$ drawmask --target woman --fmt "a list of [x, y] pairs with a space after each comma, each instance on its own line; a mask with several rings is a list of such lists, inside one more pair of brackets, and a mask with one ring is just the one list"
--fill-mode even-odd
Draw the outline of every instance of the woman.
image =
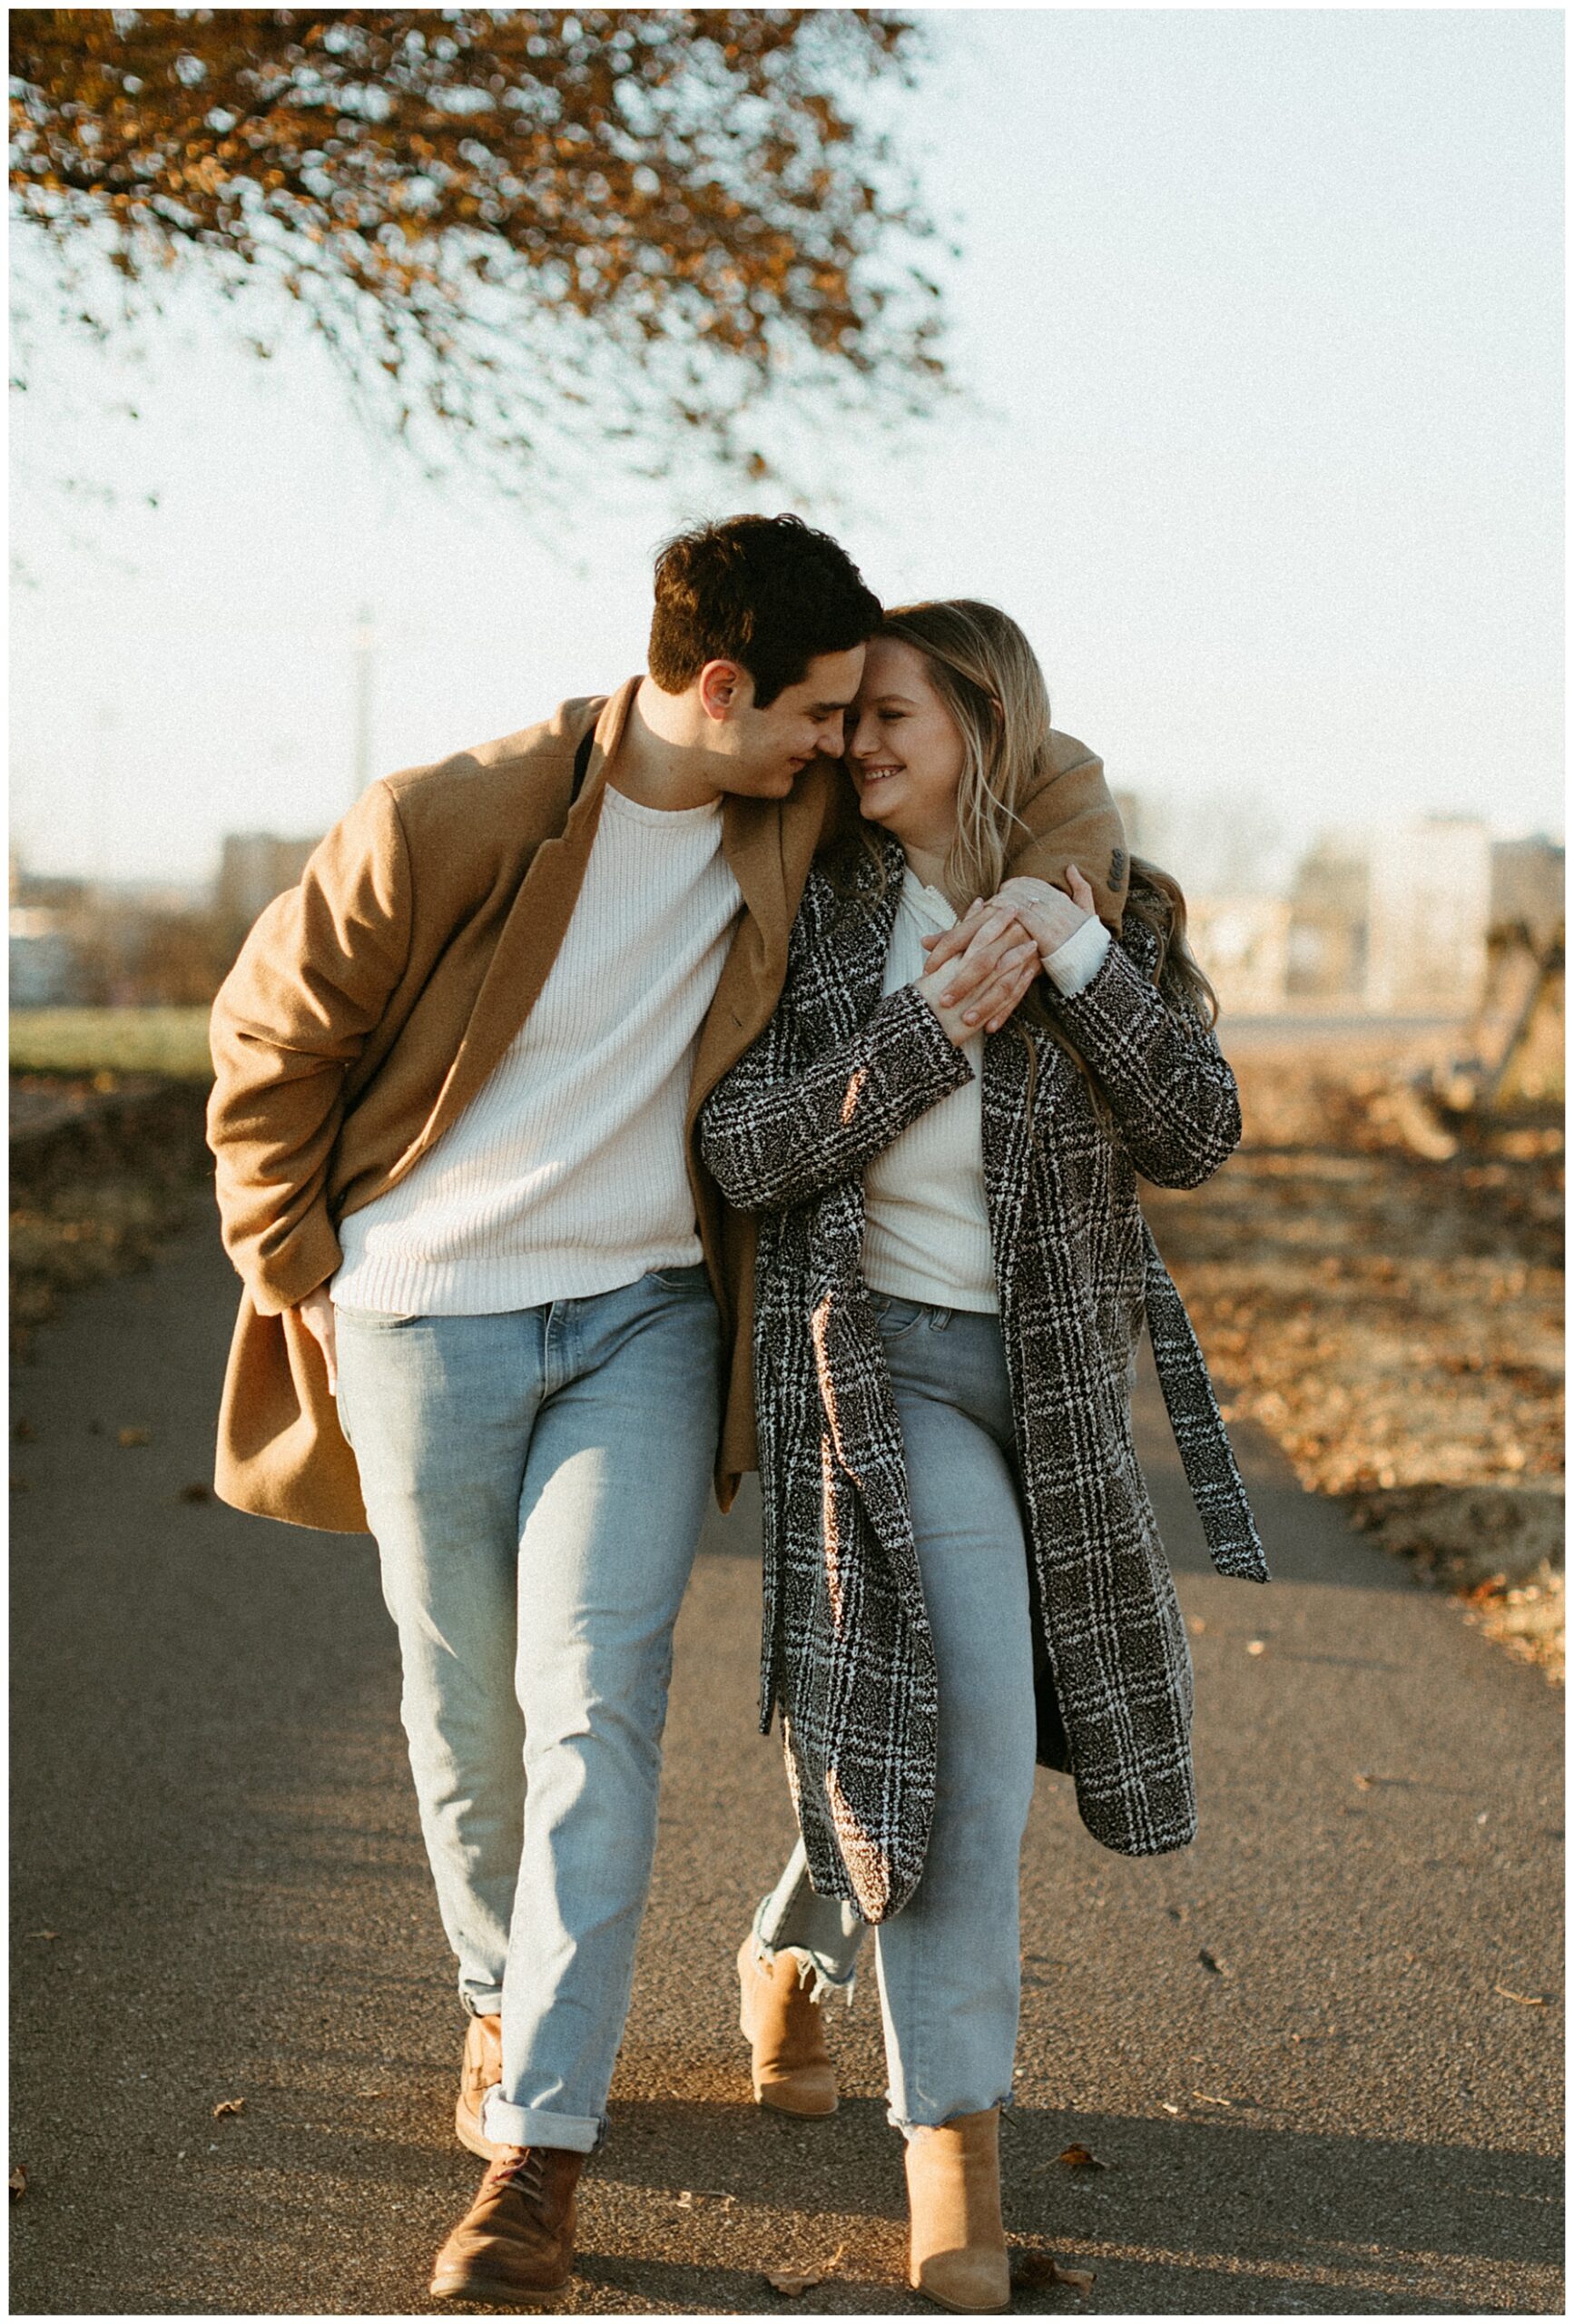
[[[1092, 891], [1073, 866], [1068, 893], [1003, 874], [1016, 801], [1034, 781], [1050, 731], [1043, 679], [1022, 632], [994, 607], [960, 600], [899, 610], [871, 642], [847, 754], [864, 829], [811, 874], [775, 1018], [705, 1105], [702, 1150], [727, 1198], [759, 1216], [755, 1358], [765, 1530], [764, 1723], [779, 1701], [802, 1846], [740, 1956], [758, 2086], [782, 2076], [818, 2112], [836, 2102], [812, 2003], [827, 1983], [846, 1982], [862, 1923], [875, 1924], [892, 2123], [905, 2133], [912, 2285], [955, 2310], [1001, 2309], [1009, 2290], [999, 2191], [998, 2113], [1010, 2089], [1018, 2004], [1018, 1861], [1038, 1758], [1073, 1772], [1082, 1819], [1106, 1846], [1136, 1856], [1182, 1846], [1195, 1835], [1189, 1651], [1131, 1438], [1130, 1370], [1146, 1314], [1182, 1454], [1219, 1570], [1265, 1580], [1263, 1554], [1192, 1333], [1140, 1216], [1135, 1178], [1195, 1185], [1225, 1159], [1240, 1134], [1235, 1084], [1209, 1029], [1208, 988], [1185, 949], [1180, 892], [1158, 873], [1135, 883], [1118, 942], [1094, 916]], [[964, 942], [995, 974], [965, 1010], [948, 1004], [948, 971]]]

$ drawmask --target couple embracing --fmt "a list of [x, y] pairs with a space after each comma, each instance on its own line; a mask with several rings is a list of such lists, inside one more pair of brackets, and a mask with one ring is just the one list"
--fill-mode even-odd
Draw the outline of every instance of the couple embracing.
[[300, 1524], [373, 1533], [403, 1659], [402, 1709], [424, 1836], [467, 2018], [456, 2131], [488, 2165], [475, 2203], [437, 2255], [433, 2295], [496, 2304], [547, 2305], [572, 2272], [575, 2181], [602, 2138], [651, 1869], [673, 1634], [707, 1500], [758, 1464], [764, 1504], [763, 1723], [779, 1709], [801, 1841], [740, 1947], [741, 2019], [760, 2102], [806, 2116], [837, 2103], [822, 2014], [873, 1926], [892, 2122], [905, 2141], [913, 2286], [952, 2310], [998, 2310], [1009, 2299], [998, 2164], [999, 2110], [1010, 2095], [1018, 2001], [1018, 1859], [1038, 1761], [1069, 1771], [1088, 1830], [1132, 1856], [1181, 1847], [1195, 1833], [1187, 1641], [1130, 1437], [1130, 1374], [1145, 1321], [1209, 1546], [1221, 1571], [1265, 1579], [1262, 1552], [1194, 1336], [1141, 1218], [1135, 1179], [1195, 1184], [1232, 1151], [1240, 1117], [1174, 881], [1128, 857], [1097, 759], [1051, 726], [1043, 677], [1022, 632], [996, 608], [966, 599], [884, 611], [838, 545], [792, 517], [743, 517], [682, 534], [657, 558], [648, 673], [499, 742], [373, 784], [256, 925], [215, 1004], [211, 1131], [226, 1244], [245, 1285], [221, 1416], [218, 1490], [236, 1505]]

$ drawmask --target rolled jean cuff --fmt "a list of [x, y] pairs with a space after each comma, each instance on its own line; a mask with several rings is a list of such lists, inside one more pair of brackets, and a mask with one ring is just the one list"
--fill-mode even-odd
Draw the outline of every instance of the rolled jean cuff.
[[782, 1953], [791, 1955], [800, 1965], [799, 1986], [809, 1985], [812, 2004], [820, 2004], [831, 1994], [841, 1994], [851, 2008], [856, 1983], [856, 1964], [840, 1974], [838, 1963], [805, 1945], [786, 1944], [772, 1945], [760, 1935], [758, 1922], [772, 1899], [767, 1898], [761, 1905], [753, 1934], [754, 1957], [762, 1966], [770, 1966]]
[[905, 2139], [910, 2139], [916, 2131], [943, 2127], [949, 2122], [973, 2112], [999, 2110], [1003, 2113], [1011, 2106], [1012, 2093], [1009, 2087], [1005, 2094], [981, 2108], [966, 2105], [953, 2107], [939, 2113], [934, 2121], [905, 2122], [900, 2118], [893, 2105], [888, 2105], [887, 2121], [890, 2127], [899, 2131]]
[[487, 2139], [497, 2145], [551, 2147], [587, 2154], [597, 2150], [605, 2134], [606, 2118], [577, 2118], [544, 2110], [516, 2106], [502, 2100], [499, 2085], [487, 2092], [482, 2112], [482, 2132]]
[[501, 1988], [497, 1987], [488, 1992], [476, 1992], [461, 1988], [460, 1998], [464, 2008], [469, 2017], [482, 2017], [500, 2015], [503, 2004]]

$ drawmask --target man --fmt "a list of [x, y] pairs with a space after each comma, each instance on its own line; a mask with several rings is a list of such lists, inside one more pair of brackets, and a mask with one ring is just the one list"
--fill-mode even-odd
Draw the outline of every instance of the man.
[[[658, 558], [648, 675], [500, 742], [373, 785], [258, 923], [215, 1004], [211, 1129], [226, 1243], [246, 1285], [221, 1413], [218, 1490], [235, 1504], [306, 1524], [373, 1531], [405, 1668], [402, 1706], [424, 1836], [469, 2020], [456, 2130], [490, 2164], [476, 2204], [438, 2253], [432, 2294], [482, 2301], [542, 2299], [571, 2272], [575, 2181], [602, 2134], [651, 1866], [672, 1638], [713, 1462], [723, 1489], [753, 1460], [749, 1393], [750, 1241], [694, 1160], [689, 1135], [699, 1102], [769, 1019], [808, 862], [833, 812], [842, 724], [880, 608], [841, 549], [796, 519], [744, 517], [679, 536]], [[1108, 806], [1097, 763], [1086, 755], [1045, 786], [1046, 817], [1058, 827]], [[1004, 940], [959, 963], [958, 977], [986, 989]]]

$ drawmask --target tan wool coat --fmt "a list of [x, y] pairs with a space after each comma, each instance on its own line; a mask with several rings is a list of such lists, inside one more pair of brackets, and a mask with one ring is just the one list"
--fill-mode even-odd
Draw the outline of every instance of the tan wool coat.
[[[220, 1414], [216, 1491], [234, 1506], [299, 1524], [345, 1532], [368, 1530], [354, 1458], [339, 1429], [320, 1354], [295, 1308], [339, 1265], [337, 1222], [394, 1186], [458, 1118], [503, 1058], [540, 993], [573, 912], [597, 827], [606, 773], [640, 681], [632, 678], [610, 696], [567, 701], [538, 726], [374, 783], [313, 853], [300, 881], [262, 913], [215, 1000], [211, 1031], [215, 1076], [208, 1122], [223, 1238], [244, 1285]], [[730, 1372], [716, 1480], [724, 1506], [741, 1472], [755, 1465], [752, 1385], [753, 1226], [726, 1206], [698, 1157], [694, 1126], [701, 1103], [770, 1020], [785, 975], [788, 938], [816, 848], [846, 818], [849, 785], [832, 763], [816, 763], [784, 801], [725, 798], [722, 842], [743, 904], [699, 1040], [689, 1103], [689, 1171], [705, 1260], [722, 1315]], [[1101, 914], [1117, 927], [1127, 872], [1121, 827], [1097, 757], [1070, 737], [1056, 734], [1051, 769], [1022, 810], [1028, 832], [1009, 868], [1056, 881], [1074, 861], [1092, 881]], [[579, 795], [572, 799], [575, 752], [589, 731], [595, 736]]]

